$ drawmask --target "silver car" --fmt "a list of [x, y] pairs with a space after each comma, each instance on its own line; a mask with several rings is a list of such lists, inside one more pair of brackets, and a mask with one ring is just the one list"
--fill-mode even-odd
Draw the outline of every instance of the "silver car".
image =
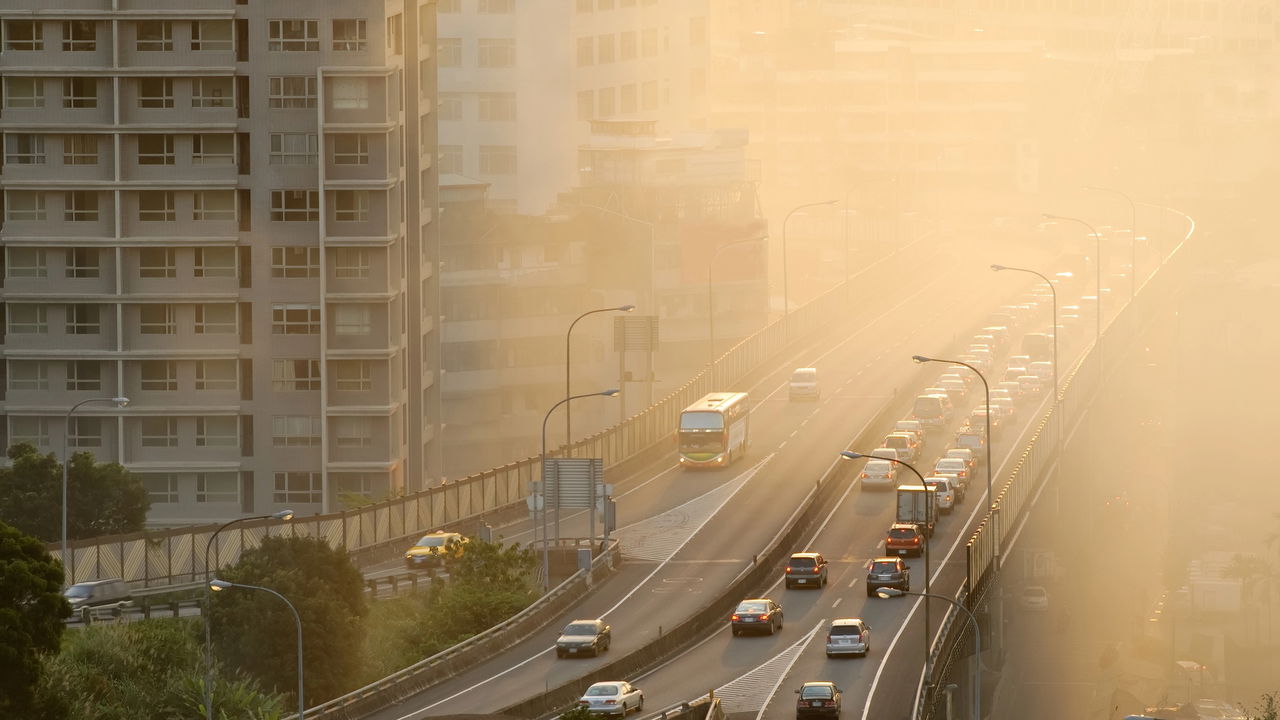
[[870, 649], [871, 629], [862, 619], [856, 618], [834, 619], [827, 633], [826, 644], [826, 653], [827, 657], [850, 654], [864, 657]]
[[598, 682], [588, 687], [586, 691], [579, 701], [579, 705], [594, 713], [623, 717], [632, 710], [642, 711], [644, 703], [643, 693], [636, 687], [624, 681], [611, 681], [607, 682]]

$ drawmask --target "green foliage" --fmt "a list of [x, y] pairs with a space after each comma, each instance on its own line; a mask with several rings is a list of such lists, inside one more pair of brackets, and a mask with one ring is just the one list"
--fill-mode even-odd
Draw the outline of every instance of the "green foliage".
[[563, 712], [558, 716], [558, 720], [593, 720], [596, 716], [585, 706], [576, 704]]
[[1280, 720], [1280, 691], [1267, 693], [1262, 696], [1257, 706], [1257, 715], [1253, 716], [1253, 720]]
[[[244, 553], [238, 564], [219, 573], [222, 580], [272, 589], [287, 598], [297, 610], [302, 622], [305, 693], [309, 707], [353, 689], [361, 667], [366, 608], [361, 575], [350, 563], [344, 551], [312, 538], [265, 538], [260, 547]], [[280, 599], [257, 589], [231, 588], [217, 593], [212, 604], [211, 618], [215, 652], [225, 666], [240, 668], [272, 690], [292, 694], [296, 686], [297, 652], [294, 615]]]
[[533, 589], [532, 572], [539, 562], [535, 552], [516, 543], [510, 545], [473, 539], [467, 543], [454, 546], [451, 553], [445, 558], [445, 567], [455, 584], [466, 584], [506, 591], [529, 591]]
[[[68, 538], [77, 539], [141, 531], [150, 505], [142, 481], [117, 463], [95, 463], [92, 453], [76, 452], [72, 457], [68, 472]], [[0, 519], [46, 542], [57, 542], [61, 536], [62, 468], [54, 454], [41, 455], [32, 444], [20, 443], [9, 448], [8, 454], [13, 466], [0, 470]]]
[[[47, 661], [47, 675], [40, 692], [44, 698], [62, 702], [72, 717], [81, 720], [131, 720], [144, 717], [183, 718], [204, 717], [203, 690], [204, 670], [200, 619], [187, 618], [145, 621], [113, 625], [95, 625], [68, 634], [63, 652]], [[213, 700], [218, 719], [275, 720], [282, 716], [282, 697], [266, 693], [252, 680], [243, 676], [226, 677], [220, 672], [216, 673]]]
[[48, 553], [38, 539], [0, 521], [0, 669], [0, 717], [36, 717], [43, 714], [39, 709], [35, 691], [42, 675], [42, 657], [57, 652], [64, 629], [62, 619], [70, 615], [70, 606], [61, 594], [63, 575], [62, 567]]

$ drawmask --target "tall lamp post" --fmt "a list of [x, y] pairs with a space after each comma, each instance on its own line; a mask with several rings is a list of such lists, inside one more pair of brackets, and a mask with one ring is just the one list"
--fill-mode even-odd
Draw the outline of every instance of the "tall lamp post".
[[826, 206], [837, 204], [837, 199], [802, 204], [792, 209], [784, 218], [782, 233], [782, 246], [784, 303], [783, 314], [784, 322], [789, 313], [789, 286], [787, 240], [787, 225], [792, 216], [799, 211], [809, 207]]
[[61, 552], [65, 581], [69, 586], [74, 580], [74, 574], [69, 564], [68, 539], [68, 485], [70, 457], [70, 443], [71, 421], [72, 414], [83, 405], [95, 403], [109, 403], [114, 405], [117, 410], [130, 404], [129, 398], [122, 396], [109, 398], [91, 398], [80, 401], [71, 407], [65, 415], [63, 442], [62, 487], [61, 532]]
[[977, 666], [974, 673], [973, 702], [975, 720], [981, 720], [981, 691], [982, 655], [980, 629], [976, 616], [967, 608], [953, 599], [944, 595], [930, 595], [927, 590], [923, 593], [904, 591], [894, 588], [885, 587], [877, 590], [877, 595], [882, 598], [901, 596], [917, 596], [925, 598], [927, 604], [929, 598], [936, 598], [946, 601], [964, 613], [972, 624], [974, 629], [975, 649], [975, 656], [977, 660]]
[[[633, 303], [619, 306], [594, 309], [583, 313], [572, 321], [566, 333], [565, 346], [565, 397], [569, 397], [571, 393], [570, 385], [571, 375], [571, 347], [570, 343], [571, 335], [575, 325], [584, 318], [593, 314], [609, 312], [632, 312], [636, 307]], [[572, 445], [571, 418], [571, 407], [566, 407], [566, 457], [568, 453], [568, 446]]]
[[1117, 189], [1091, 186], [1085, 186], [1084, 190], [1112, 193], [1119, 196], [1129, 203], [1131, 211], [1131, 299], [1136, 296], [1136, 279], [1137, 275], [1136, 258], [1136, 247], [1137, 235], [1136, 231], [1137, 203], [1127, 194]]
[[1101, 274], [1101, 236], [1093, 226], [1084, 220], [1077, 218], [1043, 213], [1043, 217], [1052, 220], [1075, 222], [1085, 226], [1092, 234], [1096, 243], [1095, 274], [1097, 290], [1097, 305], [1095, 309], [1096, 335], [1095, 343], [1100, 342], [1101, 334], [1102, 301]]
[[991, 407], [990, 402], [989, 385], [984, 375], [974, 366], [962, 361], [949, 359], [935, 358], [919, 355], [913, 355], [912, 359], [917, 363], [935, 362], [963, 366], [974, 372], [984, 384], [986, 414], [985, 415], [986, 457], [986, 471], [988, 506], [989, 513], [994, 506], [994, 498], [992, 492], [992, 478], [991, 447], [993, 440], [991, 433], [990, 420]]
[[715, 349], [713, 280], [713, 271], [716, 259], [722, 251], [749, 243], [757, 243], [765, 238], [750, 238], [737, 240], [716, 248], [708, 264], [707, 273], [708, 319], [709, 367], [712, 390], [716, 387], [715, 370], [715, 362], [716, 358]]
[[297, 643], [297, 705], [298, 719], [301, 720], [304, 716], [305, 711], [304, 688], [303, 640], [301, 620], [296, 608], [285, 596], [274, 590], [265, 587], [231, 582], [214, 578], [209, 583], [210, 591], [219, 591], [230, 588], [239, 588], [263, 591], [271, 594], [283, 601], [289, 608], [293, 614], [295, 622]]
[[[212, 699], [213, 687], [213, 667], [210, 622], [210, 613], [212, 592], [217, 589], [210, 585], [207, 589], [204, 613], [205, 671], [204, 692], [205, 696], [206, 720], [214, 720]], [[267, 519], [290, 520], [295, 513], [290, 509], [284, 509], [268, 515], [251, 516], [233, 519], [223, 524], [212, 533], [206, 544], [205, 559], [205, 579], [210, 581], [213, 568], [210, 562], [211, 549], [218, 534], [232, 525], [242, 522]]]
[[[926, 488], [926, 495], [929, 487], [921, 474], [910, 464], [896, 458], [883, 457], [850, 451], [841, 451], [840, 456], [845, 459], [854, 460], [864, 458], [886, 460], [905, 467], [913, 473], [919, 479], [922, 486]], [[924, 543], [925, 592], [928, 593], [931, 587], [929, 541], [927, 532], [921, 532]], [[924, 638], [925, 657], [927, 663], [930, 652], [929, 634], [930, 622], [930, 607], [927, 597], [924, 606], [925, 629]]]
[[[541, 525], [543, 545], [544, 592], [550, 589], [549, 544], [548, 540], [547, 513], [550, 498], [546, 481], [547, 477], [546, 468], [547, 453], [546, 448], [546, 429], [548, 420], [556, 408], [577, 399], [596, 396], [615, 397], [621, 392], [615, 388], [597, 392], [569, 396], [560, 400], [551, 407], [546, 414], [542, 425], [541, 444], [542, 488], [542, 501]], [[556, 516], [555, 521], [557, 537], [560, 518], [559, 496], [559, 485], [557, 481]], [[593, 501], [591, 511], [591, 523], [594, 528], [595, 510]], [[594, 486], [591, 494], [594, 498]]]
[[992, 264], [990, 269], [997, 272], [1005, 270], [1027, 273], [1037, 276], [1046, 283], [1051, 291], [1053, 319], [1053, 361], [1054, 383], [1054, 402], [1056, 406], [1059, 398], [1058, 391], [1059, 376], [1058, 371], [1058, 337], [1059, 333], [1056, 288], [1048, 277], [1035, 270], [1024, 268]]

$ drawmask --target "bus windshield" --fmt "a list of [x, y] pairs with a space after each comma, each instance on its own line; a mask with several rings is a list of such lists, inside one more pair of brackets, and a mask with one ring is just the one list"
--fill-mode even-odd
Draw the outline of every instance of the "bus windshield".
[[723, 415], [717, 412], [695, 411], [690, 412], [685, 412], [681, 415], [680, 430], [720, 430], [724, 428], [724, 422]]

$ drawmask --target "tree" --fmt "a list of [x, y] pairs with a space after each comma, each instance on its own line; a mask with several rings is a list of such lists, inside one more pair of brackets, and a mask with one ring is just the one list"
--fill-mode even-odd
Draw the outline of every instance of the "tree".
[[445, 559], [445, 566], [452, 580], [457, 583], [470, 584], [479, 587], [516, 591], [533, 590], [532, 573], [538, 562], [537, 553], [517, 543], [507, 545], [497, 542], [487, 542], [473, 538], [469, 542], [453, 545]]
[[1257, 713], [1252, 720], [1280, 720], [1280, 691], [1264, 694], [1257, 706]]
[[[150, 504], [141, 481], [118, 463], [96, 463], [91, 453], [80, 452], [73, 454], [68, 473], [68, 511], [67, 534], [70, 539], [82, 539], [104, 535], [139, 532], [143, 527]], [[54, 454], [41, 455], [30, 443], [20, 443], [9, 448], [10, 468], [0, 469], [0, 519], [46, 542], [57, 542], [61, 536], [62, 468]]]
[[42, 657], [58, 651], [64, 627], [61, 620], [71, 614], [71, 608], [61, 593], [63, 574], [60, 564], [51, 557], [39, 540], [0, 521], [0, 669], [0, 717], [38, 717], [43, 715], [36, 700], [35, 690], [42, 676]]
[[[359, 675], [366, 608], [361, 577], [344, 552], [314, 538], [267, 537], [258, 548], [246, 551], [236, 565], [221, 571], [220, 578], [230, 582], [270, 588], [284, 596], [296, 608], [302, 622], [305, 690], [308, 705], [315, 705], [354, 688], [353, 682]], [[276, 692], [292, 693], [296, 686], [296, 644], [294, 616], [280, 599], [261, 591], [231, 587], [215, 595], [210, 614], [216, 655], [225, 666], [240, 668]]]

